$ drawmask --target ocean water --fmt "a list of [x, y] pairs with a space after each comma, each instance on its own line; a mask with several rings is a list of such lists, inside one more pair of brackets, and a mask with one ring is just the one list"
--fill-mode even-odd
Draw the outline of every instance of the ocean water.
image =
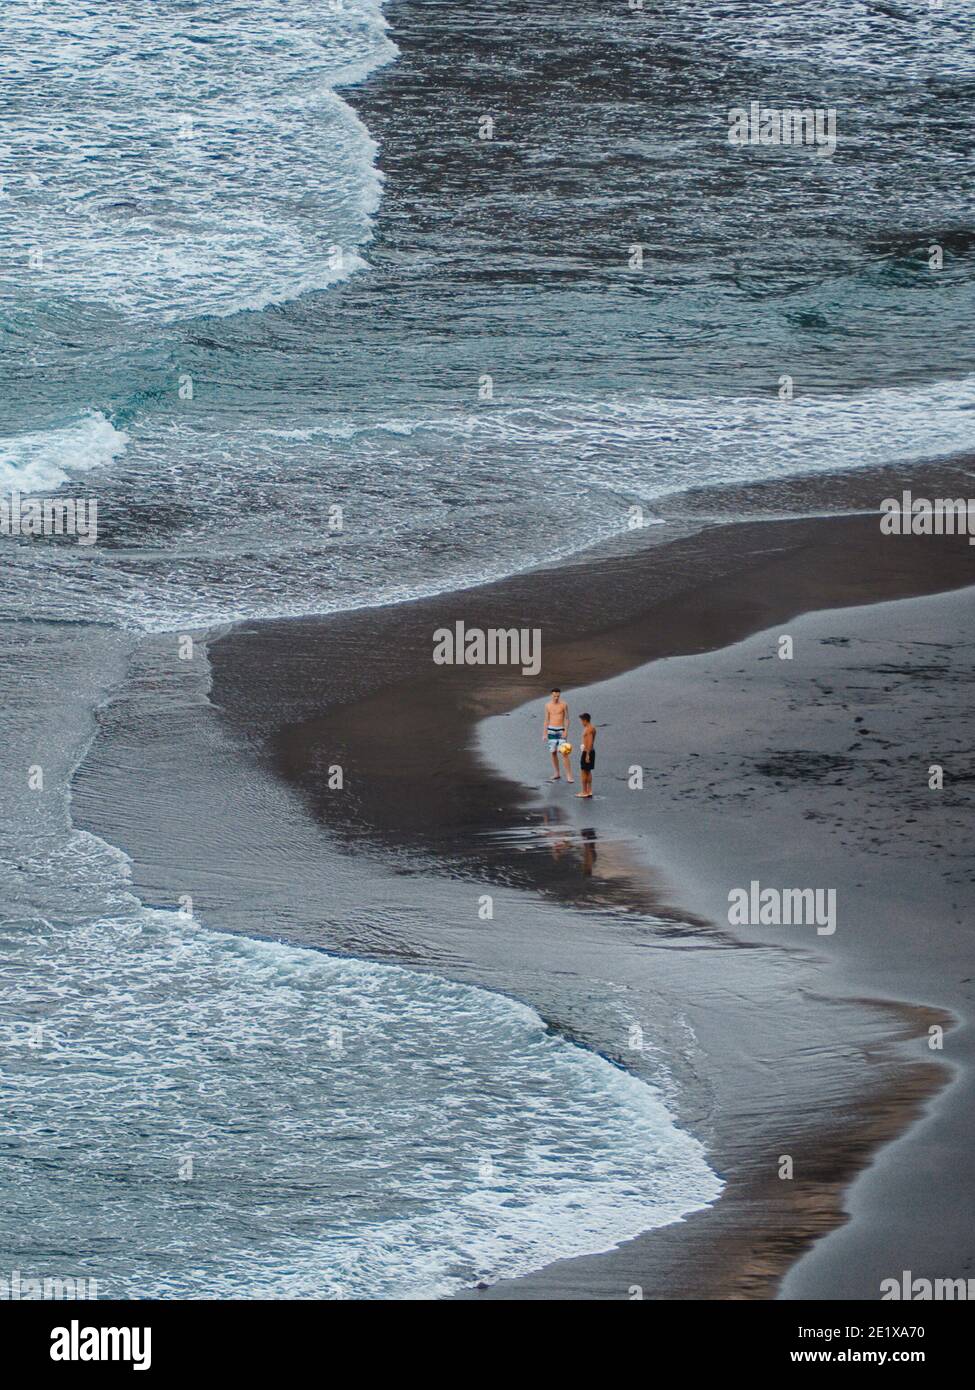
[[[101, 620], [148, 630], [252, 616], [326, 611], [467, 584], [570, 553], [626, 527], [629, 506], [691, 487], [951, 454], [975, 443], [972, 84], [975, 80], [974, 4], [752, 3], [539, 6], [502, 0], [489, 15], [477, 6], [318, 0], [7, 3], [0, 23], [3, 135], [0, 141], [0, 486], [98, 496], [100, 546], [4, 544], [0, 613]], [[832, 157], [804, 147], [730, 147], [727, 111], [754, 101], [835, 109], [838, 143]]]
[[[0, 1229], [0, 1267], [30, 1276], [96, 1279], [100, 1298], [430, 1298], [539, 1267], [556, 1257], [603, 1249], [708, 1204], [722, 1189], [698, 1141], [675, 1126], [663, 1087], [647, 1084], [548, 1027], [531, 1007], [500, 994], [394, 965], [339, 957], [274, 941], [273, 918], [259, 940], [206, 928], [187, 902], [170, 911], [147, 909], [130, 888], [130, 863], [121, 851], [72, 825], [69, 777], [93, 733], [92, 712], [124, 681], [134, 644], [106, 628], [90, 627], [83, 644], [66, 624], [1, 625], [6, 754], [0, 779], [0, 863], [3, 873], [0, 1095], [7, 1121], [0, 1168], [6, 1195]], [[27, 767], [43, 769], [42, 789], [27, 786]], [[155, 695], [155, 718], [164, 718], [165, 701]]]
[[[5, 0], [0, 26], [0, 491], [97, 498], [99, 545], [0, 536], [0, 697], [8, 735], [2, 794], [6, 1057], [19, 1136], [4, 1151], [16, 1194], [0, 1229], [1, 1258], [28, 1273], [88, 1271], [118, 1294], [423, 1296], [617, 1240], [711, 1202], [720, 1188], [696, 1142], [673, 1126], [661, 1093], [547, 1031], [522, 1004], [425, 975], [212, 933], [201, 920], [144, 908], [128, 889], [125, 856], [71, 826], [69, 786], [100, 705], [125, 682], [140, 634], [378, 603], [477, 582], [575, 551], [625, 528], [629, 509], [691, 488], [953, 454], [975, 445], [973, 4], [709, 2], [466, 5], [367, 0]], [[753, 102], [835, 108], [837, 151], [728, 146], [728, 109]], [[187, 1153], [210, 1182], [197, 1189], [174, 1174]], [[29, 766], [44, 767], [44, 792], [26, 789]]]
[[[392, 966], [347, 960], [202, 929], [175, 915], [131, 907], [129, 912], [74, 925], [66, 943], [54, 923], [30, 929], [26, 972], [5, 995], [5, 1112], [17, 1138], [7, 1145], [6, 1261], [35, 1276], [65, 1272], [96, 1278], [103, 1297], [426, 1298], [540, 1267], [556, 1255], [586, 1254], [674, 1220], [717, 1197], [721, 1187], [696, 1140], [679, 1130], [652, 1088], [548, 1030], [534, 1010], [496, 994]], [[74, 842], [66, 852], [91, 866], [102, 847]], [[25, 931], [5, 927], [4, 950], [25, 951]], [[44, 1018], [39, 1037], [23, 1020]]]

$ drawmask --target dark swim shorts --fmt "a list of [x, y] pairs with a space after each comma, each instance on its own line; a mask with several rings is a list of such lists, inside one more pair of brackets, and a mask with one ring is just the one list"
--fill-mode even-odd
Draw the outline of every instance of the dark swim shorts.
[[580, 761], [580, 766], [582, 771], [592, 771], [595, 766], [595, 749], [589, 753], [583, 750]]

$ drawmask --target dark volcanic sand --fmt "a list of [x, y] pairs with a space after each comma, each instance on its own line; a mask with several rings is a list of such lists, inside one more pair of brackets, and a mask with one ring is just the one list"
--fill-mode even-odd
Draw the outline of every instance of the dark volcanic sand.
[[[165, 637], [144, 655], [160, 705], [159, 727], [131, 734], [122, 697], [103, 717], [102, 732], [75, 783], [75, 816], [132, 855], [136, 888], [150, 903], [170, 903], [187, 891], [205, 923], [426, 967], [522, 997], [569, 1034], [650, 1080], [659, 1078], [661, 1054], [676, 1083], [674, 1111], [703, 1141], [728, 1187], [715, 1207], [602, 1255], [567, 1261], [476, 1296], [625, 1298], [636, 1284], [650, 1297], [766, 1297], [813, 1239], [841, 1222], [843, 1190], [883, 1141], [901, 1132], [948, 1077], [947, 1068], [898, 1044], [949, 1014], [866, 989], [847, 999], [825, 991], [816, 943], [743, 943], [664, 862], [651, 869], [624, 837], [600, 839], [595, 864], [571, 834], [559, 845], [559, 826], [531, 788], [489, 771], [477, 749], [476, 722], [543, 694], [550, 683], [588, 685], [662, 657], [715, 650], [798, 614], [960, 588], [972, 581], [973, 553], [964, 540], [881, 538], [876, 515], [749, 521], [686, 532], [700, 497], [673, 501], [673, 523], [630, 538], [608, 553], [437, 599], [316, 619], [245, 624], [212, 644], [212, 705], [179, 691], [187, 673]], [[432, 632], [459, 619], [477, 627], [540, 626], [545, 660], [537, 679], [493, 669], [433, 667]], [[874, 505], [910, 482], [917, 495], [965, 495], [965, 467], [932, 466], [807, 484], [805, 504]], [[713, 514], [768, 515], [804, 500], [796, 481], [710, 496]], [[645, 1024], [657, 1053], [634, 1054], [625, 1041], [634, 1019]], [[481, 923], [474, 907], [486, 883], [494, 886], [495, 919]], [[798, 1179], [778, 1180], [778, 1156], [792, 1154]], [[328, 790], [328, 767], [344, 768], [345, 790]], [[355, 907], [338, 911], [344, 891]]]
[[[535, 787], [537, 802], [559, 826], [546, 834], [576, 848], [588, 845], [594, 873], [608, 849], [623, 846], [702, 919], [726, 921], [729, 890], [757, 881], [764, 887], [827, 886], [835, 892], [835, 932], [821, 935], [805, 926], [735, 928], [735, 935], [751, 943], [787, 943], [815, 957], [815, 988], [822, 997], [907, 999], [955, 1020], [933, 1052], [919, 1041], [905, 1055], [943, 1059], [953, 1067], [953, 1080], [924, 1121], [882, 1152], [844, 1200], [854, 1218], [793, 1268], [783, 1286], [784, 1297], [877, 1298], [882, 1280], [909, 1268], [919, 1278], [963, 1277], [975, 1262], [975, 1234], [969, 1221], [954, 1218], [973, 1209], [969, 1156], [975, 1096], [975, 893], [970, 831], [975, 791], [969, 707], [975, 667], [975, 588], [952, 593], [807, 615], [713, 653], [658, 662], [569, 694], [571, 708], [594, 713], [598, 751], [593, 803], [577, 802], [565, 786], [549, 786], [538, 746], [539, 701], [484, 722], [478, 733], [489, 766]], [[783, 629], [794, 643], [790, 661], [777, 656]], [[944, 769], [943, 788], [928, 785], [932, 763]], [[762, 1043], [758, 1054], [774, 1069], [775, 1051]], [[630, 768], [643, 768], [643, 788], [631, 786]]]

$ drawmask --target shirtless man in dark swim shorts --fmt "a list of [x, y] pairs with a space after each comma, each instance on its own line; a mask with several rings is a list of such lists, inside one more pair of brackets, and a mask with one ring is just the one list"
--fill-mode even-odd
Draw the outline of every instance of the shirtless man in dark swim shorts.
[[592, 774], [595, 764], [595, 745], [596, 729], [592, 723], [589, 713], [584, 713], [580, 716], [583, 725], [581, 758], [580, 762], [582, 791], [576, 795], [584, 799], [592, 799]]

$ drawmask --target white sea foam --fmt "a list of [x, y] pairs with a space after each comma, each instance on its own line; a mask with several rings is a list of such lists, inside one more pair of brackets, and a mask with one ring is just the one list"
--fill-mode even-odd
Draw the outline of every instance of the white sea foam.
[[378, 0], [347, 0], [339, 7], [316, 0], [209, 0], [207, 4], [151, 7], [77, 0], [34, 6], [26, 0], [6, 0], [0, 28], [0, 107], [5, 132], [0, 147], [0, 229], [7, 294], [88, 301], [159, 321], [253, 309], [331, 285], [364, 265], [358, 249], [369, 237], [381, 190], [374, 140], [334, 87], [357, 80], [396, 55]]
[[53, 491], [70, 479], [107, 465], [124, 453], [129, 437], [113, 426], [101, 412], [91, 412], [78, 422], [49, 430], [15, 436], [0, 437], [0, 492], [20, 491], [26, 494]]
[[842, 394], [798, 394], [788, 403], [771, 391], [767, 396], [612, 396], [596, 401], [535, 398], [518, 405], [430, 416], [338, 419], [321, 425], [257, 431], [269, 436], [309, 443], [380, 436], [440, 438], [469, 449], [490, 448], [502, 459], [506, 450], [526, 448], [552, 451], [552, 468], [581, 486], [586, 480], [650, 500], [684, 489], [935, 458], [975, 449], [975, 374], [960, 379]]
[[[549, 1030], [527, 1004], [427, 973], [211, 930], [187, 911], [146, 909], [132, 893], [130, 860], [122, 851], [71, 824], [68, 779], [94, 737], [93, 707], [138, 687], [143, 718], [166, 717], [165, 692], [152, 679], [119, 687], [132, 662], [132, 642], [105, 628], [1, 625], [6, 757], [0, 763], [0, 1051], [0, 1102], [13, 1142], [3, 1148], [0, 1268], [19, 1263], [33, 1275], [71, 1271], [96, 1278], [103, 1297], [426, 1297], [474, 1280], [521, 1272], [564, 1255], [596, 1250], [712, 1202], [721, 1190], [699, 1143], [675, 1125], [659, 1091]], [[45, 794], [30, 791], [22, 770], [43, 751]], [[190, 698], [204, 698], [204, 663], [196, 663]]]
[[[651, 395], [595, 401], [533, 397], [522, 405], [454, 413], [343, 417], [313, 427], [287, 416], [256, 428], [221, 414], [213, 423], [202, 409], [188, 419], [137, 418], [122, 435], [97, 415], [78, 428], [6, 442], [4, 486], [41, 476], [54, 479], [110, 461], [127, 442], [124, 494], [116, 503], [109, 473], [100, 486], [106, 516], [118, 519], [112, 548], [100, 547], [97, 567], [68, 548], [18, 547], [8, 568], [9, 602], [41, 616], [89, 618], [153, 632], [239, 620], [324, 613], [414, 599], [501, 578], [540, 563], [556, 561], [629, 529], [634, 504], [653, 525], [655, 504], [680, 491], [959, 455], [975, 450], [975, 375], [958, 380], [821, 397], [799, 395], [789, 404], [770, 397], [671, 398]], [[344, 529], [328, 531], [328, 506], [344, 507]], [[564, 501], [569, 495], [585, 506], [584, 526]], [[160, 479], [175, 481], [173, 509]], [[382, 486], [363, 488], [363, 479], [375, 477]]]
[[[714, 1202], [722, 1189], [698, 1141], [676, 1126], [658, 1090], [549, 1030], [534, 1010], [514, 1000], [434, 975], [209, 931], [182, 913], [142, 909], [113, 878], [128, 871], [124, 856], [90, 835], [72, 832], [47, 873], [51, 881], [84, 879], [89, 899], [102, 876], [114, 915], [59, 925], [38, 921], [0, 928], [5, 955], [31, 967], [10, 971], [0, 1013], [10, 1118], [33, 1173], [30, 1185], [15, 1183], [6, 1222], [35, 1250], [52, 1243], [110, 1297], [422, 1298], [443, 1295], [476, 1280], [519, 1275], [558, 1258], [602, 1250]], [[43, 1019], [43, 1033], [29, 1045], [28, 1019]]]

